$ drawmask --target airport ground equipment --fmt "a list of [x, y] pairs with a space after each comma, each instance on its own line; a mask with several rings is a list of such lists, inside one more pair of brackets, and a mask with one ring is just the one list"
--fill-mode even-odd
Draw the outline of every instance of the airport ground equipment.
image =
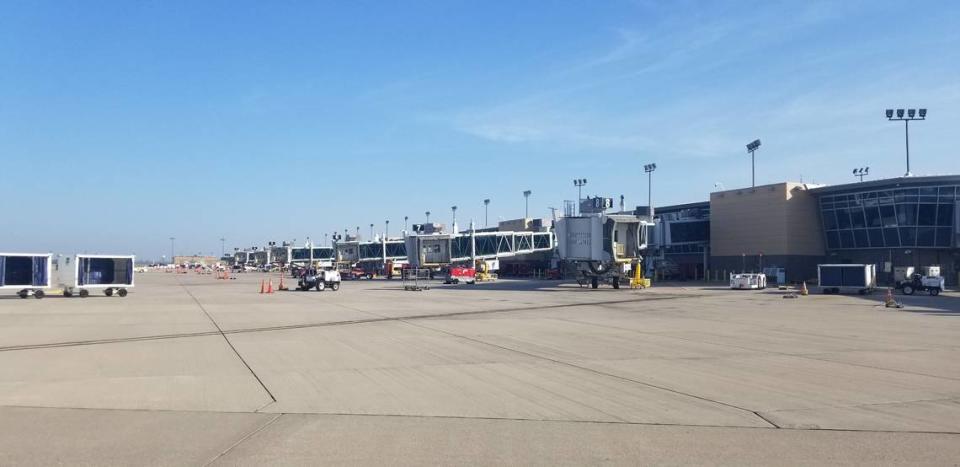
[[314, 287], [318, 291], [329, 289], [333, 291], [338, 291], [341, 284], [341, 277], [339, 272], [335, 270], [329, 270], [313, 268], [307, 268], [298, 281], [298, 287], [300, 290], [307, 291]]
[[945, 279], [941, 276], [927, 276], [919, 274], [915, 274], [907, 281], [897, 282], [896, 287], [906, 295], [912, 295], [917, 292], [926, 292], [933, 296], [939, 295], [945, 289]]
[[79, 254], [73, 257], [67, 256], [59, 259], [56, 267], [59, 277], [59, 282], [64, 296], [69, 297], [75, 294], [81, 297], [88, 297], [91, 290], [102, 290], [105, 295], [125, 297], [129, 289], [134, 287], [134, 267], [135, 257], [131, 255], [97, 255]]
[[862, 295], [872, 292], [876, 287], [876, 265], [872, 264], [819, 264], [818, 269], [818, 285], [822, 294], [833, 294], [857, 292]]
[[767, 276], [763, 273], [730, 273], [730, 288], [736, 290], [751, 290], [765, 289], [767, 286]]
[[421, 291], [430, 289], [430, 285], [433, 277], [433, 271], [429, 269], [422, 269], [407, 267], [402, 270], [402, 283], [404, 290], [411, 291]]
[[0, 290], [17, 290], [17, 295], [24, 299], [30, 296], [40, 299], [45, 296], [44, 289], [51, 288], [52, 262], [52, 254], [0, 253]]
[[449, 266], [446, 271], [444, 282], [446, 284], [457, 284], [462, 283], [471, 284], [475, 284], [477, 279], [476, 276], [476, 267], [460, 266]]
[[558, 251], [560, 260], [575, 264], [581, 281], [588, 282], [592, 288], [597, 288], [601, 282], [608, 282], [615, 288], [620, 288], [621, 283], [629, 281], [629, 271], [633, 268], [638, 268], [643, 259], [642, 253], [646, 248], [647, 230], [652, 223], [634, 214], [603, 214], [602, 209], [613, 205], [610, 198], [591, 198], [606, 201], [596, 212], [587, 211], [580, 216], [559, 217], [555, 223]]
[[493, 267], [499, 262], [496, 260], [481, 260], [483, 259], [475, 261], [475, 280], [481, 282], [495, 281], [497, 279], [497, 275], [494, 271], [498, 268]]

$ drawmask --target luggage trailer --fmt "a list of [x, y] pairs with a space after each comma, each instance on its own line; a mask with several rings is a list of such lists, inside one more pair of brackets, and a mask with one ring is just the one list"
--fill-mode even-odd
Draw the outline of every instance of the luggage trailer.
[[0, 253], [0, 290], [18, 290], [17, 295], [24, 299], [30, 296], [40, 299], [46, 295], [43, 289], [49, 289], [51, 286], [52, 254], [4, 253]]
[[97, 255], [79, 254], [74, 257], [65, 257], [64, 264], [58, 265], [60, 276], [60, 285], [66, 298], [75, 294], [85, 298], [89, 296], [91, 290], [102, 290], [106, 296], [113, 296], [115, 292], [119, 297], [125, 297], [129, 289], [134, 287], [134, 269], [135, 255]]

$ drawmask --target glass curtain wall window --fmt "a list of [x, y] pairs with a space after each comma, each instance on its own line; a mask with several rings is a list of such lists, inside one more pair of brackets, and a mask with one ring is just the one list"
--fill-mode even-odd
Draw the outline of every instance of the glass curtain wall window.
[[907, 188], [822, 196], [820, 202], [823, 225], [828, 249], [898, 248], [902, 247], [921, 248], [940, 248], [951, 247], [953, 242], [957, 197], [960, 190], [958, 186]]

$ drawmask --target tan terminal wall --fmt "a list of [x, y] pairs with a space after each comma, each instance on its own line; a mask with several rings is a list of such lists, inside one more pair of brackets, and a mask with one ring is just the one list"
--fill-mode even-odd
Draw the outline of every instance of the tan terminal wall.
[[762, 255], [779, 256], [795, 255], [812, 256], [824, 256], [824, 247], [817, 201], [806, 189], [806, 184], [787, 182], [782, 183], [712, 193], [710, 201], [711, 217], [711, 255], [716, 256]]

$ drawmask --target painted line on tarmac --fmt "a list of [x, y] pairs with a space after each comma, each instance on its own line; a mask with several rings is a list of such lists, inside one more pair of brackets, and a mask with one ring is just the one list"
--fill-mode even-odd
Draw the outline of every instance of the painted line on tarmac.
[[[637, 298], [625, 300], [614, 300], [595, 302], [561, 304], [481, 310], [447, 313], [438, 313], [402, 316], [398, 317], [383, 317], [364, 319], [323, 322], [249, 328], [230, 329], [219, 331], [204, 331], [188, 333], [154, 335], [75, 341], [67, 341], [39, 344], [29, 344], [0, 347], [0, 352], [80, 346], [171, 339], [254, 333], [323, 327], [327, 327], [409, 320], [419, 320], [438, 319], [491, 314], [547, 310], [591, 306], [597, 306], [681, 299], [692, 299], [701, 298], [682, 295], [669, 295], [665, 296]], [[354, 310], [377, 316], [382, 316], [371, 312], [360, 310]]]

